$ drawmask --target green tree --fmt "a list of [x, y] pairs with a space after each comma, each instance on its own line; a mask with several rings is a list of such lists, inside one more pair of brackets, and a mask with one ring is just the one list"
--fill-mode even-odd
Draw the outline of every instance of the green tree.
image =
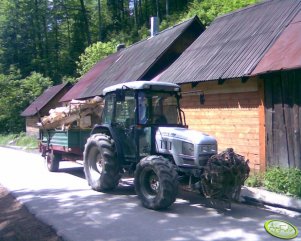
[[39, 96], [42, 94], [45, 89], [52, 85], [52, 81], [48, 78], [42, 76], [41, 74], [34, 72], [24, 79], [21, 79], [20, 71], [12, 67], [9, 74], [7, 75], [0, 74], [0, 133], [17, 133], [24, 130], [25, 124], [24, 118], [20, 117], [20, 113], [32, 102]]
[[39, 96], [42, 94], [45, 89], [49, 88], [53, 84], [49, 77], [45, 77], [41, 74], [36, 72], [32, 72], [30, 75], [25, 78], [20, 80], [20, 89], [23, 96], [22, 101], [24, 101], [24, 104], [27, 105], [33, 101]]
[[199, 17], [203, 24], [207, 26], [208, 25], [218, 16], [228, 13], [237, 9], [245, 7], [251, 4], [253, 4], [259, 1], [260, 0], [232, 0], [228, 1], [220, 0], [193, 0], [189, 5], [189, 9], [186, 18], [193, 17], [195, 14]]
[[217, 16], [258, 1], [254, 0], [181, 0], [81, 0], [2, 0], [0, 7], [0, 73], [8, 74], [9, 67], [13, 65], [17, 67], [24, 78], [34, 71], [49, 77], [56, 83], [60, 83], [64, 76], [76, 77], [77, 61], [86, 48], [97, 41], [110, 42], [114, 39], [119, 42], [133, 43], [148, 36], [149, 20], [151, 16], [159, 16], [162, 30], [197, 14], [206, 26]]
[[80, 55], [79, 60], [77, 63], [77, 73], [81, 76], [83, 75], [91, 69], [97, 62], [116, 51], [117, 42], [113, 40], [113, 41], [108, 42], [104, 43], [100, 42], [95, 43], [85, 49], [84, 53]]

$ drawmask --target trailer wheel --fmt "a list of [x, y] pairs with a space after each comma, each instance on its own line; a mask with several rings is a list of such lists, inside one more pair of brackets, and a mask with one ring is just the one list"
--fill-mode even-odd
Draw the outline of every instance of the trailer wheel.
[[178, 191], [178, 175], [172, 163], [166, 159], [160, 156], [149, 156], [142, 159], [138, 164], [135, 173], [135, 180], [134, 180], [136, 192], [138, 196], [141, 200], [143, 206], [147, 208], [156, 210], [161, 209], [167, 208], [175, 202]]
[[47, 169], [51, 172], [57, 172], [59, 169], [59, 164], [61, 160], [61, 154], [55, 153], [53, 152], [55, 151], [52, 151], [46, 155], [46, 163]]
[[84, 168], [85, 176], [91, 188], [97, 191], [107, 191], [116, 188], [119, 182], [120, 178], [120, 170], [118, 161], [116, 156], [115, 149], [114, 140], [110, 137], [104, 134], [93, 134], [87, 141], [84, 152]]

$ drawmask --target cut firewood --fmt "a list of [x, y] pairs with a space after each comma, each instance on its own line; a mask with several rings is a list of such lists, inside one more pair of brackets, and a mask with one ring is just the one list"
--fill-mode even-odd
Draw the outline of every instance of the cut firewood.
[[38, 126], [45, 129], [65, 128], [70, 127], [73, 122], [78, 122], [78, 127], [82, 128], [86, 128], [91, 127], [92, 123], [91, 122], [91, 115], [95, 115], [100, 116], [103, 107], [102, 98], [96, 96], [95, 98], [83, 101], [79, 100], [72, 100], [68, 106], [62, 107], [58, 107], [49, 111], [49, 115], [42, 118], [40, 123], [37, 123]]

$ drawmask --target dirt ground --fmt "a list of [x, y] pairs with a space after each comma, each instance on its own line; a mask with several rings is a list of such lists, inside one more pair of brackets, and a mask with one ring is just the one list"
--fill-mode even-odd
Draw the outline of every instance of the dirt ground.
[[37, 219], [28, 211], [26, 207], [19, 202], [0, 184], [0, 240], [3, 241], [63, 241], [63, 239], [57, 235], [53, 229]]

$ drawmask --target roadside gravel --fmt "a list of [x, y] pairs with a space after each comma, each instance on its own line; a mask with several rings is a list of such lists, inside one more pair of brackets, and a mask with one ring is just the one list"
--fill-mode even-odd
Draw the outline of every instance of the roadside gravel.
[[3, 241], [63, 241], [63, 239], [57, 235], [55, 231], [50, 227], [37, 219], [34, 215], [29, 212], [25, 206], [24, 206], [18, 201], [9, 193], [7, 189], [0, 184], [0, 240]]

